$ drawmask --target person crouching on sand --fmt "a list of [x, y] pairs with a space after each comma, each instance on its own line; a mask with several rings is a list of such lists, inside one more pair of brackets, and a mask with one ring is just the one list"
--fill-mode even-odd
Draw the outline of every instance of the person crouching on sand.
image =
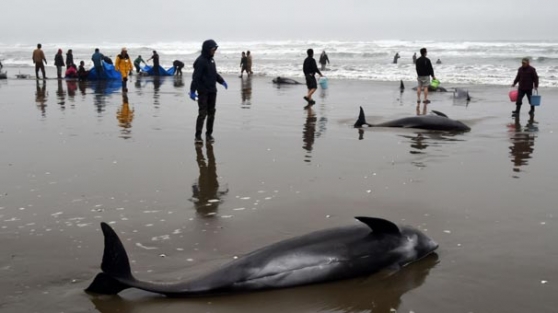
[[127, 87], [128, 75], [133, 69], [132, 61], [131, 61], [129, 56], [125, 47], [123, 47], [120, 54], [116, 56], [115, 65], [115, 69], [121, 73], [122, 79], [122, 88], [123, 92], [127, 92], [128, 91]]
[[306, 80], [306, 84], [308, 89], [308, 95], [303, 97], [308, 103], [308, 105], [312, 105], [316, 103], [312, 98], [312, 96], [317, 89], [317, 81], [314, 74], [318, 73], [322, 78], [323, 76], [319, 69], [318, 70], [317, 64], [313, 56], [314, 54], [313, 49], [308, 49], [307, 52], [308, 57], [304, 60], [303, 67], [303, 72], [305, 76]]

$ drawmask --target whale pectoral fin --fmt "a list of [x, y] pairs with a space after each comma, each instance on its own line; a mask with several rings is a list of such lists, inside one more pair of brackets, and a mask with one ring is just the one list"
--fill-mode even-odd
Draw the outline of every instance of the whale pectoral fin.
[[359, 221], [365, 224], [371, 228], [374, 234], [400, 234], [400, 230], [398, 226], [391, 222], [387, 220], [379, 218], [367, 217], [354, 217]]
[[431, 110], [431, 112], [439, 116], [445, 117], [447, 118], [449, 117], [445, 114], [439, 111], [433, 110]]

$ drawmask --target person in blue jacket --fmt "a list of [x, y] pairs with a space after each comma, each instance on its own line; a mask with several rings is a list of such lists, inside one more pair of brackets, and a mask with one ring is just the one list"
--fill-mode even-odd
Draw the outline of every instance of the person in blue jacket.
[[214, 59], [214, 54], [218, 47], [217, 43], [210, 39], [203, 42], [201, 55], [196, 60], [193, 65], [194, 69], [192, 76], [192, 80], [189, 95], [191, 99], [195, 101], [197, 96], [199, 112], [196, 123], [195, 138], [195, 143], [203, 143], [202, 135], [203, 125], [207, 116], [206, 133], [206, 140], [209, 144], [215, 140], [212, 135], [216, 109], [216, 100], [217, 92], [216, 83], [223, 85], [227, 90], [228, 86], [221, 76], [217, 73], [216, 66]]

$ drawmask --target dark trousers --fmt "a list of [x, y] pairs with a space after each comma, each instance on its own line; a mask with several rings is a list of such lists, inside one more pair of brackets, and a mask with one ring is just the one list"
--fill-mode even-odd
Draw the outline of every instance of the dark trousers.
[[41, 70], [43, 78], [45, 78], [45, 68], [43, 63], [41, 60], [41, 63], [35, 63], [35, 67], [36, 77], [39, 78], [39, 70]]
[[140, 73], [140, 66], [138, 64], [134, 64], [135, 68], [136, 68], [136, 72], [139, 73]]
[[[515, 109], [516, 114], [519, 114], [522, 104], [522, 101], [525, 95], [527, 95], [527, 99], [529, 104], [531, 104], [531, 103], [532, 90], [526, 90], [518, 89], [518, 95], [516, 103], [516, 111]], [[534, 113], [535, 108], [531, 105], [530, 114]]]
[[100, 65], [96, 66], [95, 67], [96, 74], [98, 79], [100, 79], [104, 78], [104, 71], [102, 66]]
[[530, 105], [531, 103], [532, 90], [524, 90], [518, 89], [518, 97], [516, 103], [516, 105], [522, 106], [522, 100], [526, 94], [527, 96], [527, 98]]
[[153, 68], [154, 72], [153, 71], [154, 75], [155, 76], [160, 76], [159, 68], [160, 68], [159, 64], [154, 64]]
[[216, 108], [216, 93], [199, 93], [198, 98], [198, 103], [199, 111], [196, 123], [196, 130], [195, 137], [200, 137], [201, 136], [205, 119], [207, 117], [206, 131], [206, 135], [212, 135]]
[[62, 66], [56, 66], [57, 70], [57, 77], [58, 79], [62, 78]]

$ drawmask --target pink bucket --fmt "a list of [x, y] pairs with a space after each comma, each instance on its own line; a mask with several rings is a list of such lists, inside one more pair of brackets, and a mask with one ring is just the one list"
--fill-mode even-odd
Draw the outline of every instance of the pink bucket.
[[518, 90], [511, 90], [509, 93], [509, 97], [511, 102], [516, 102], [518, 97]]

